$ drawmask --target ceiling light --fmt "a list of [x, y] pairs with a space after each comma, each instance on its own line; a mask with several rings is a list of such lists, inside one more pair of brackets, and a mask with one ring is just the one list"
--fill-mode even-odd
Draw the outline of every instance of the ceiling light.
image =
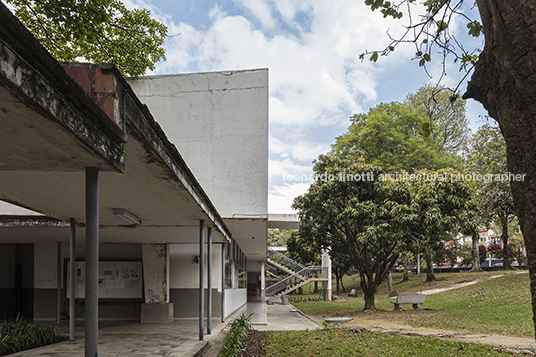
[[130, 224], [135, 225], [141, 225], [142, 222], [140, 218], [137, 217], [137, 216], [125, 209], [119, 208], [113, 208], [113, 214], [118, 216], [129, 222]]

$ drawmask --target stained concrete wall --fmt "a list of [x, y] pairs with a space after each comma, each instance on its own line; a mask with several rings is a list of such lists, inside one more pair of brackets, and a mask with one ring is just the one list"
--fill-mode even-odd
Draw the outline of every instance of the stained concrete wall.
[[[35, 244], [34, 267], [34, 319], [38, 321], [48, 321], [56, 319], [57, 299], [57, 243], [41, 243]], [[139, 321], [140, 317], [139, 311], [124, 302], [107, 302], [101, 301], [99, 304], [99, 319], [106, 320], [128, 320]], [[142, 259], [141, 244], [112, 244], [99, 244], [99, 255], [100, 259]], [[64, 259], [69, 257], [69, 243], [62, 243], [61, 254], [62, 264], [61, 283], [63, 288], [63, 263]], [[76, 245], [76, 258], [85, 258], [85, 243], [81, 242]], [[83, 319], [85, 315], [84, 303], [77, 305], [75, 315], [77, 319]], [[133, 304], [139, 308], [142, 302], [133, 302]]]
[[268, 69], [251, 70], [154, 76], [128, 80], [139, 99], [148, 105], [152, 114], [181, 154], [222, 217], [231, 217], [236, 213], [259, 214], [267, 214], [268, 170]]

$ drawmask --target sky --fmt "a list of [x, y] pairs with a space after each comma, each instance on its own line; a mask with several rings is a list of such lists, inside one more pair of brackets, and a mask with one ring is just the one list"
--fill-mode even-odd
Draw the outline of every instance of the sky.
[[[388, 56], [379, 58], [376, 63], [358, 58], [365, 51], [383, 50], [389, 43], [389, 35], [395, 37], [404, 31], [404, 21], [384, 18], [382, 14], [365, 6], [363, 0], [173, 0], [126, 0], [126, 6], [149, 9], [153, 17], [167, 25], [169, 36], [165, 42], [167, 61], [158, 63], [151, 75], [263, 68], [269, 68], [269, 178], [268, 213], [296, 213], [291, 208], [292, 199], [306, 192], [310, 182], [288, 178], [311, 174], [314, 160], [321, 154], [329, 151], [336, 138], [346, 132], [351, 114], [364, 113], [381, 102], [403, 101], [407, 94], [415, 92], [421, 86], [439, 81], [442, 66], [432, 51], [432, 63], [427, 74], [414, 58], [415, 48], [412, 44], [401, 44]], [[482, 118], [486, 113], [479, 103], [471, 100], [467, 104], [467, 113], [473, 133], [482, 123]], [[460, 18], [450, 23], [450, 32], [464, 39], [466, 47], [482, 46], [481, 40], [464, 37], [467, 21]], [[459, 65], [449, 61], [446, 66], [446, 75], [441, 79], [444, 85], [455, 87], [466, 73], [459, 72]], [[471, 16], [477, 16], [474, 9], [464, 8], [464, 12]], [[466, 86], [464, 82], [460, 87], [462, 94]]]

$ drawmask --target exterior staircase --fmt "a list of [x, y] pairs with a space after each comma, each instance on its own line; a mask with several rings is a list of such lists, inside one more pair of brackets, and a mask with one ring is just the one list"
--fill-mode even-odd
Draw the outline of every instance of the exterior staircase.
[[267, 254], [268, 267], [267, 272], [274, 277], [274, 270], [285, 272], [285, 273], [290, 274], [276, 283], [269, 286], [265, 289], [265, 295], [267, 299], [274, 300], [284, 295], [286, 295], [312, 281], [327, 281], [327, 278], [322, 278], [322, 271], [323, 267], [319, 266], [312, 266], [306, 267], [278, 252], [269, 247]]

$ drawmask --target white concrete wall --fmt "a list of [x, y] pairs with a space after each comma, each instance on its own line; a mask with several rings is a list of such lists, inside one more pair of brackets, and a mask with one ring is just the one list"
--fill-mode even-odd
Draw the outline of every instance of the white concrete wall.
[[57, 289], [57, 243], [36, 243], [34, 246], [34, 289]]
[[147, 104], [156, 121], [160, 124], [168, 137], [177, 147], [179, 151], [222, 217], [231, 217], [236, 213], [259, 214], [267, 214], [268, 172], [268, 69], [251, 70], [154, 76], [128, 80], [139, 99]]
[[[199, 245], [195, 244], [169, 244], [170, 264], [170, 288], [175, 289], [198, 289], [199, 285], [199, 264], [192, 263], [192, 257], [199, 254]], [[212, 288], [221, 292], [221, 244], [213, 244], [212, 279]], [[207, 249], [205, 244], [205, 288], [208, 287], [206, 261], [207, 263]]]
[[225, 307], [224, 313], [226, 318], [242, 306], [247, 303], [247, 289], [225, 289]]

